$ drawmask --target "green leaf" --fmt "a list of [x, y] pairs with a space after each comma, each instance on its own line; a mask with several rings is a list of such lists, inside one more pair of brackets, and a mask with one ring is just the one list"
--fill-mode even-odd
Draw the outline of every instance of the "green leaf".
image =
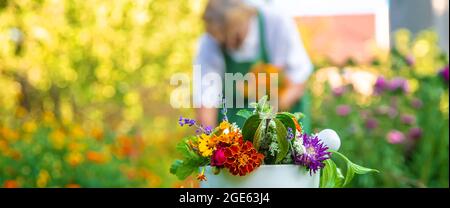
[[200, 167], [208, 164], [210, 159], [202, 157], [199, 155], [189, 147], [188, 142], [189, 141], [194, 141], [198, 138], [194, 136], [193, 136], [183, 139], [176, 147], [177, 151], [178, 151], [182, 154], [183, 158], [183, 160], [175, 160], [172, 164], [170, 168], [170, 173], [176, 175], [180, 180], [184, 180], [185, 179], [194, 172]]
[[292, 114], [283, 112], [285, 113], [280, 113], [276, 115], [276, 118], [282, 122], [286, 128], [290, 128], [294, 131], [293, 132], [295, 136], [296, 130], [296, 126], [293, 120], [294, 116], [292, 116]]
[[253, 141], [254, 137], [255, 134], [261, 122], [261, 120], [259, 117], [259, 115], [252, 115], [246, 120], [242, 129], [242, 131], [243, 137], [245, 141]]
[[239, 116], [243, 117], [243, 118], [247, 119], [254, 114], [253, 113], [253, 112], [250, 111], [245, 109], [241, 109], [243, 110], [238, 111], [236, 115]]
[[190, 176], [193, 172], [197, 171], [199, 167], [207, 165], [209, 163], [208, 159], [204, 158], [200, 156], [197, 155], [190, 158], [188, 158], [184, 160], [177, 160], [172, 164], [170, 168], [170, 172], [178, 177], [178, 179], [183, 180]]
[[182, 164], [184, 162], [181, 160], [175, 160], [172, 164], [170, 168], [170, 173], [176, 175], [177, 171]]
[[177, 144], [176, 149], [177, 151], [181, 153], [183, 157], [187, 158], [191, 157], [192, 153], [193, 153], [190, 148], [187, 142], [190, 140], [194, 140], [196, 138], [195, 136], [191, 136], [184, 139], [179, 143]]
[[178, 160], [174, 162], [171, 167], [171, 173], [177, 176], [179, 180], [184, 180], [194, 172], [200, 166], [194, 166], [192, 162], [189, 162]]
[[289, 151], [289, 144], [287, 138], [287, 132], [286, 128], [282, 122], [278, 119], [276, 118], [272, 120], [274, 120], [276, 127], [277, 140], [278, 142], [279, 151], [276, 157], [276, 163], [278, 163], [282, 161], [285, 158]]
[[379, 171], [374, 169], [367, 168], [356, 164], [352, 162], [345, 156], [337, 151], [329, 150], [330, 152], [339, 156], [344, 160], [347, 164], [346, 176], [342, 186], [344, 187], [345, 186], [349, 184], [353, 178], [355, 174], [359, 174], [360, 175], [370, 173], [372, 172], [379, 173]]
[[299, 120], [300, 120], [306, 117], [303, 113], [299, 112], [293, 114], [296, 119]]
[[320, 182], [320, 188], [337, 188], [341, 187], [344, 178], [342, 174], [339, 169], [334, 162], [330, 159], [324, 161], [325, 165], [325, 166], [322, 170], [322, 172]]
[[255, 133], [253, 141], [253, 145], [255, 149], [259, 151], [260, 146], [261, 142], [261, 139], [263, 135], [262, 126], [263, 126], [263, 122], [260, 122], [260, 123]]

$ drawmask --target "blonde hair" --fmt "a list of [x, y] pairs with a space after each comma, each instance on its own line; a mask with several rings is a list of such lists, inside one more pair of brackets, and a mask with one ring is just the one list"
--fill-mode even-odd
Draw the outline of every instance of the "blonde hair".
[[209, 0], [207, 5], [203, 16], [203, 20], [208, 24], [215, 24], [222, 25], [226, 23], [227, 17], [231, 14], [235, 13], [234, 14], [238, 13], [240, 14], [247, 15], [251, 14], [254, 10], [254, 8], [253, 8], [248, 5], [242, 0]]

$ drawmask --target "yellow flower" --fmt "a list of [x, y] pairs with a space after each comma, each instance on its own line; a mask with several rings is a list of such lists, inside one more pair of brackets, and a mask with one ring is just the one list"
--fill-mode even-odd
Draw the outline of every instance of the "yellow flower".
[[208, 157], [212, 155], [212, 154], [215, 149], [215, 144], [214, 139], [209, 136], [205, 134], [202, 134], [199, 139], [199, 151], [203, 157]]
[[55, 130], [50, 136], [51, 141], [54, 148], [59, 150], [63, 148], [65, 144], [65, 136], [64, 132], [60, 130]]
[[43, 121], [48, 124], [50, 124], [54, 123], [55, 119], [55, 117], [53, 113], [49, 111], [45, 111], [43, 115]]
[[47, 184], [49, 180], [50, 176], [48, 172], [49, 171], [43, 170], [42, 169], [39, 173], [38, 178], [36, 183], [37, 185], [37, 187], [41, 188], [46, 187]]
[[27, 121], [29, 122], [25, 122], [23, 125], [23, 130], [28, 133], [32, 133], [36, 131], [37, 127], [37, 125], [35, 121]]
[[76, 138], [80, 139], [84, 137], [85, 135], [85, 133], [83, 129], [79, 126], [75, 126], [72, 130], [71, 133], [74, 138]]
[[66, 157], [66, 161], [72, 166], [76, 166], [80, 164], [83, 160], [83, 155], [81, 153], [77, 152], [72, 152]]
[[231, 124], [225, 121], [223, 121], [220, 125], [220, 127], [219, 125], [220, 130], [224, 130], [229, 129], [231, 125], [229, 125]]

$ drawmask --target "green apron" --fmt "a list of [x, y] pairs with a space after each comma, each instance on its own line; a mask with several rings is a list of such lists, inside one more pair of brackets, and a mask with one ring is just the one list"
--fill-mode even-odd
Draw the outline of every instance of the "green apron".
[[[225, 49], [221, 49], [225, 60], [226, 73], [241, 73], [244, 75], [249, 72], [254, 65], [258, 63], [269, 63], [269, 58], [266, 50], [265, 37], [265, 29], [263, 16], [259, 12], [258, 15], [260, 49], [257, 57], [255, 60], [246, 62], [237, 62], [227, 53]], [[296, 103], [289, 111], [293, 113], [298, 112], [302, 112], [306, 117], [301, 120], [303, 127], [304, 131], [308, 133], [310, 132], [310, 123], [309, 108], [310, 110], [309, 94], [305, 93], [301, 100]], [[245, 109], [251, 111], [255, 110], [248, 108], [248, 99], [244, 99], [244, 104], [245, 108], [227, 108], [227, 112], [226, 114], [228, 119], [231, 123], [235, 123], [242, 128], [245, 121], [245, 119], [241, 117], [236, 115], [240, 110]], [[218, 123], [220, 123], [223, 119], [223, 114], [219, 113]], [[236, 95], [236, 85], [233, 84], [233, 91]], [[234, 96], [233, 102], [236, 103], [235, 98]], [[224, 95], [226, 90], [223, 90]]]

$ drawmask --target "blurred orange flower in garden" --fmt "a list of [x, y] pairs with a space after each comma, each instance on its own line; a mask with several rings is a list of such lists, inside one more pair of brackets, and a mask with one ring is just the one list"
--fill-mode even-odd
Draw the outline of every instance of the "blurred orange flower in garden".
[[64, 187], [67, 188], [80, 188], [82, 187], [78, 184], [68, 184]]
[[98, 152], [92, 151], [88, 151], [86, 154], [86, 159], [90, 161], [98, 164], [102, 164], [106, 162], [106, 156], [103, 154]]
[[97, 140], [100, 141], [103, 139], [104, 133], [102, 130], [103, 129], [97, 128], [93, 128], [91, 131], [91, 136]]
[[3, 187], [6, 188], [19, 188], [19, 186], [17, 182], [18, 181], [12, 180], [6, 180], [4, 183]]

